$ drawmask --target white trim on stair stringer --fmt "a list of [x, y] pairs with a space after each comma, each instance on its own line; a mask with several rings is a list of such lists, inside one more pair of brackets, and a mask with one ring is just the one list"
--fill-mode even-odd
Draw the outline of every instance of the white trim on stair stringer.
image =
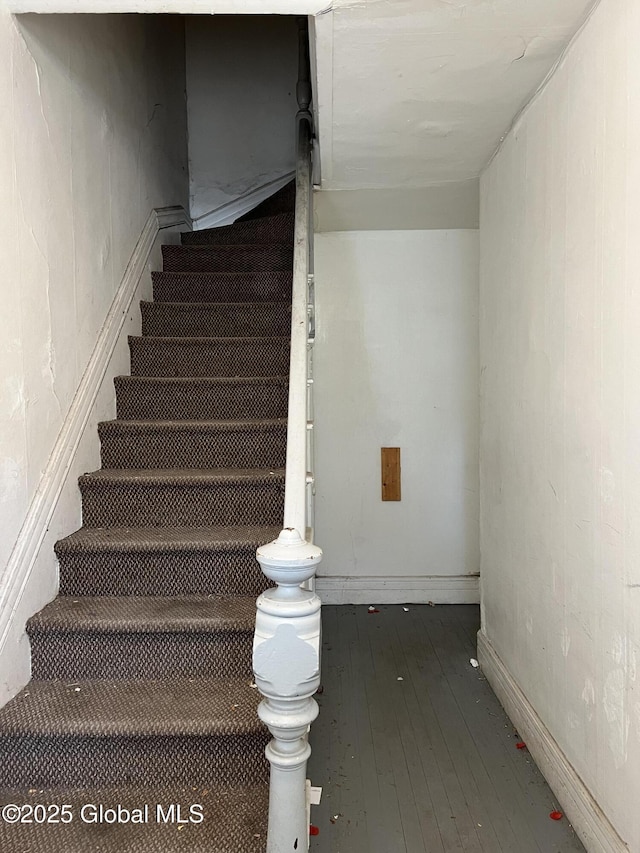
[[373, 576], [351, 577], [328, 576], [316, 578], [316, 591], [324, 604], [401, 604], [405, 603], [462, 604], [477, 604], [479, 600], [479, 577], [475, 575], [461, 575], [457, 576], [425, 576], [385, 577]]
[[629, 847], [620, 837], [566, 756], [501, 659], [485, 634], [479, 630], [477, 656], [483, 672], [534, 759], [559, 801], [567, 817], [589, 853], [629, 853]]
[[77, 450], [86, 427], [134, 297], [143, 276], [148, 274], [147, 266], [152, 250], [161, 230], [182, 226], [191, 227], [191, 221], [184, 208], [175, 206], [152, 210], [137, 241], [72, 402], [45, 467], [37, 489], [28, 509], [5, 570], [0, 581], [0, 657], [3, 652], [15, 615], [71, 468]]
[[223, 204], [204, 214], [192, 219], [193, 230], [200, 230], [232, 223], [240, 217], [249, 212], [295, 178], [295, 171], [290, 171], [283, 175], [245, 193], [239, 197]]

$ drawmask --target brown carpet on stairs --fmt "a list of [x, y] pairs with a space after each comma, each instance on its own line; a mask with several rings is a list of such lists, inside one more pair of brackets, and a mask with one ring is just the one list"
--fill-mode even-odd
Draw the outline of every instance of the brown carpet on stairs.
[[[142, 336], [130, 338], [131, 376], [116, 378], [117, 420], [99, 424], [102, 468], [80, 478], [84, 526], [55, 545], [60, 567], [60, 595], [29, 621], [33, 681], [0, 712], [0, 806], [16, 803], [31, 823], [0, 821], [0, 850], [7, 853], [161, 852], [260, 853], [265, 850], [269, 768], [263, 753], [269, 735], [255, 713], [259, 696], [252, 685], [251, 656], [256, 596], [267, 584], [255, 559], [255, 547], [274, 538], [282, 522], [286, 441], [294, 191], [293, 182], [234, 225], [183, 236], [183, 245], [163, 247], [164, 270], [153, 274], [154, 301], [142, 303]], [[117, 810], [117, 821], [93, 821], [98, 805]]]

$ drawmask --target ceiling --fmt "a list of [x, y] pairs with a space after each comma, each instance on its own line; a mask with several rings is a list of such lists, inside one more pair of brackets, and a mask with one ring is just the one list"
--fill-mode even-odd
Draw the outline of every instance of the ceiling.
[[595, 0], [4, 0], [12, 12], [147, 12], [310, 15], [316, 82], [315, 98], [320, 146], [322, 189], [402, 189], [473, 181], [485, 166], [517, 114], [532, 96], [586, 17]]
[[322, 187], [328, 189], [385, 188], [416, 187], [475, 178], [489, 160], [515, 116], [539, 86], [593, 6], [592, 0], [336, 0], [315, 18], [318, 123], [319, 127]]

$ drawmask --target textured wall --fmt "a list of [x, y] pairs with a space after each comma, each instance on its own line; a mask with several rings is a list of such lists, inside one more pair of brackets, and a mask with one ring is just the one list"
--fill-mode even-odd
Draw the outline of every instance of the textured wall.
[[512, 130], [481, 179], [481, 526], [483, 631], [567, 757], [632, 851], [640, 850], [640, 687], [637, 676], [640, 659], [640, 245], [640, 59], [636, 48], [640, 31], [640, 7], [635, 0], [603, 0], [552, 79]]

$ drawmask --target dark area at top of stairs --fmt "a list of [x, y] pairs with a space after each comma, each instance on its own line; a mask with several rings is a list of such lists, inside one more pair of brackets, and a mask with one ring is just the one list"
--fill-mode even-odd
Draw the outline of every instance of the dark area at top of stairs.
[[[255, 547], [275, 538], [282, 522], [288, 384], [294, 188], [293, 181], [235, 224], [183, 235], [182, 245], [163, 247], [164, 271], [153, 274], [154, 302], [142, 302], [142, 335], [130, 338], [131, 376], [116, 377], [117, 419], [99, 425], [102, 469], [81, 476], [83, 527], [55, 545], [60, 568], [60, 595], [29, 621], [33, 681], [0, 711], [0, 803], [35, 804], [69, 804], [74, 819], [67, 823], [0, 824], [0, 850], [15, 853], [110, 851], [183, 851], [217, 853], [262, 853], [265, 847], [268, 792], [267, 731], [255, 713], [259, 697], [252, 683], [251, 658], [256, 596], [267, 584], [255, 559]], [[100, 804], [132, 810], [148, 806], [147, 823], [90, 823], [80, 817], [83, 805]]]

